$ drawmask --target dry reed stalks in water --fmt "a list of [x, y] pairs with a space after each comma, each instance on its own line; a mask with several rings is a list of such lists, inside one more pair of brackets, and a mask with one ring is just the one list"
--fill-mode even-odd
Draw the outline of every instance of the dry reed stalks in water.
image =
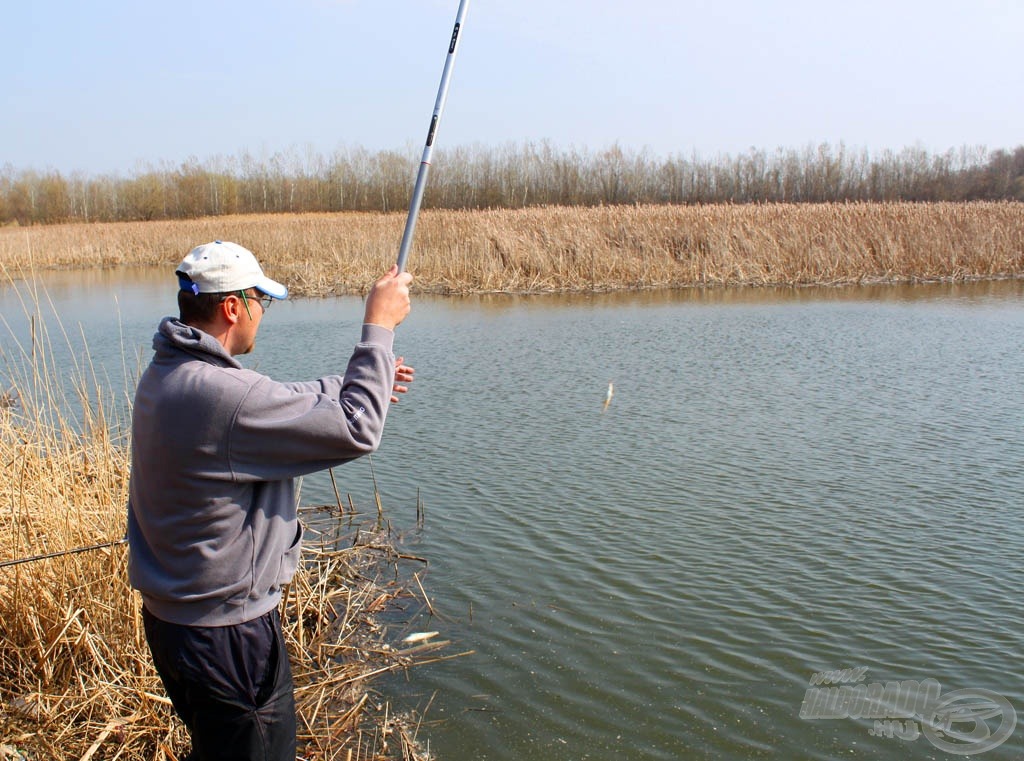
[[[0, 745], [19, 749], [28, 758], [116, 758], [127, 759], [180, 758], [188, 748], [187, 736], [173, 714], [152, 666], [142, 630], [139, 600], [126, 583], [126, 548], [119, 544], [89, 553], [44, 560], [0, 570], [0, 619], [4, 621], [3, 648], [0, 658], [0, 698], [3, 704]], [[281, 608], [295, 680], [301, 757], [313, 761], [397, 759], [419, 761], [427, 757], [416, 740], [416, 717], [390, 714], [386, 700], [374, 692], [373, 681], [380, 674], [413, 667], [450, 643], [430, 642], [404, 649], [390, 643], [392, 627], [386, 624], [399, 608], [410, 614], [425, 607], [395, 568], [401, 555], [388, 535], [363, 533], [359, 545], [350, 545], [351, 536], [333, 531], [322, 535], [304, 554], [304, 561]]]
[[[826, 284], [1017, 277], [1024, 275], [1024, 202], [923, 203], [871, 203], [775, 204], [676, 206], [543, 207], [517, 210], [423, 211], [408, 268], [415, 274], [414, 287], [422, 291], [458, 293], [506, 291], [523, 292], [728, 285]], [[0, 262], [12, 273], [30, 268], [147, 265], [173, 268], [194, 245], [217, 238], [234, 240], [254, 250], [270, 275], [288, 284], [296, 296], [363, 292], [395, 258], [404, 222], [403, 212], [236, 216], [177, 221], [40, 226], [26, 229], [0, 228]]]

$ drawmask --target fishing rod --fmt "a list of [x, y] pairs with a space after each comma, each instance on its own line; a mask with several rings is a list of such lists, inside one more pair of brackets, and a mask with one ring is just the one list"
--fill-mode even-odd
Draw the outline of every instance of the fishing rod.
[[440, 84], [412, 197], [397, 262], [399, 272], [404, 271], [412, 241], [414, 231], [427, 180], [436, 132], [447, 97], [449, 82], [460, 38], [460, 32], [470, 0], [460, 0], [460, 3], [443, 70]]
[[126, 538], [116, 540], [62, 551], [54, 552], [0, 562], [0, 568], [45, 560], [113, 547], [127, 542]]

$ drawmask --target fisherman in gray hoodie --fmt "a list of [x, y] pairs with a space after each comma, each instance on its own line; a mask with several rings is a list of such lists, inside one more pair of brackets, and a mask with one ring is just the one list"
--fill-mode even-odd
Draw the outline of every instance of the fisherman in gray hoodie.
[[132, 462], [128, 508], [129, 579], [142, 596], [145, 631], [154, 662], [177, 713], [191, 732], [193, 760], [295, 761], [296, 745], [294, 690], [278, 612], [282, 589], [296, 572], [302, 532], [296, 514], [294, 478], [344, 463], [378, 448], [388, 407], [413, 379], [413, 369], [395, 361], [392, 351], [394, 329], [410, 311], [409, 275], [394, 268], [375, 283], [367, 298], [360, 342], [356, 345], [344, 375], [329, 375], [312, 382], [281, 383], [241, 366], [234, 356], [252, 351], [261, 322], [273, 299], [286, 299], [288, 288], [265, 276], [253, 253], [235, 243], [217, 241], [194, 248], [178, 267], [180, 319], [164, 318], [154, 338], [154, 357], [138, 383], [132, 419]]

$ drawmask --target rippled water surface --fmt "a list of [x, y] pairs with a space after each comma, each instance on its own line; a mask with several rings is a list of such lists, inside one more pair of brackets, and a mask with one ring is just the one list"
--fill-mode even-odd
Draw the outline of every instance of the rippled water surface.
[[[418, 669], [380, 686], [402, 705], [427, 710], [421, 734], [442, 761], [552, 759], [953, 758], [926, 736], [901, 740], [868, 718], [801, 718], [800, 709], [816, 671], [861, 668], [862, 684], [935, 679], [943, 691], [986, 690], [1024, 712], [1022, 676], [1024, 552], [1024, 397], [1024, 285], [1013, 283], [786, 291], [731, 290], [574, 297], [418, 299], [396, 347], [417, 369], [417, 382], [395, 410], [373, 468], [395, 525], [413, 526], [418, 493], [428, 514], [414, 551], [430, 560], [424, 583], [441, 618], [420, 622], [474, 654]], [[265, 319], [256, 354], [246, 362], [282, 380], [313, 377], [345, 361], [362, 309], [356, 298], [276, 304]], [[173, 296], [149, 282], [68, 288], [66, 319], [85, 319], [110, 345], [143, 345]], [[366, 504], [372, 491], [367, 461], [338, 469], [339, 488]], [[983, 758], [1019, 758], [1024, 751], [1024, 726]], [[302, 493], [311, 502], [334, 500], [328, 483], [310, 477]], [[97, 298], [118, 292], [121, 316], [96, 315]], [[601, 411], [609, 380], [616, 386], [612, 403]]]

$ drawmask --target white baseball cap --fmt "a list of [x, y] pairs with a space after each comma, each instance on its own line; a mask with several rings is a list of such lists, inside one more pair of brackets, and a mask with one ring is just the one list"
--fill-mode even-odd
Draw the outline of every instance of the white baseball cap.
[[184, 259], [176, 271], [182, 289], [196, 293], [222, 293], [253, 288], [276, 299], [286, 299], [288, 292], [287, 287], [265, 276], [261, 267], [251, 251], [235, 243], [218, 240], [195, 247]]

